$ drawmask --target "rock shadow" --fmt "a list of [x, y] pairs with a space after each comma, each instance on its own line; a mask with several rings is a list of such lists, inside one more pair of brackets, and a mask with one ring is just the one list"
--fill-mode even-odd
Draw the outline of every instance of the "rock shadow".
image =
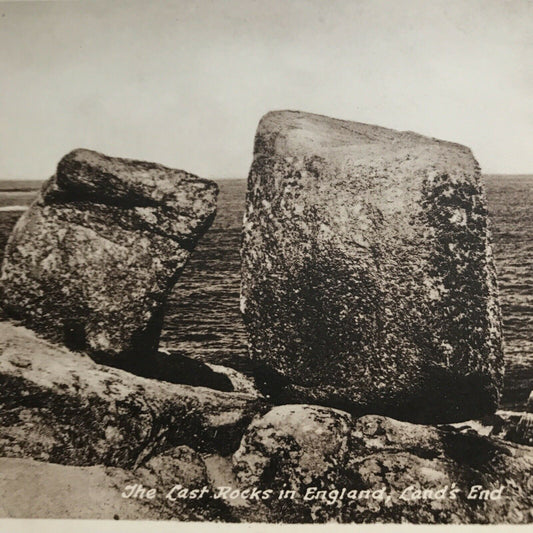
[[90, 357], [97, 363], [121, 369], [141, 377], [185, 385], [205, 387], [225, 392], [234, 392], [234, 387], [228, 376], [214, 371], [205, 363], [188, 357], [177, 351], [167, 353], [159, 351], [147, 358], [135, 357], [110, 358], [104, 354], [95, 354]]

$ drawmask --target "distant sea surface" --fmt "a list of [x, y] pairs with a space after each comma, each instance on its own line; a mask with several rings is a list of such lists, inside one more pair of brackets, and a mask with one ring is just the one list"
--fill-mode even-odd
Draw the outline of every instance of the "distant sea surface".
[[[220, 187], [217, 216], [211, 228], [199, 243], [171, 295], [160, 346], [179, 350], [188, 356], [208, 362], [227, 365], [249, 374], [250, 368], [246, 346], [246, 337], [239, 310], [240, 268], [239, 247], [246, 186], [245, 179], [217, 180]], [[493, 233], [493, 241], [504, 321], [506, 372], [502, 408], [521, 410], [533, 385], [533, 175], [486, 175], [485, 181]], [[0, 252], [4, 248], [8, 235], [21, 212], [13, 206], [26, 206], [32, 201], [41, 182], [7, 180], [0, 182]]]

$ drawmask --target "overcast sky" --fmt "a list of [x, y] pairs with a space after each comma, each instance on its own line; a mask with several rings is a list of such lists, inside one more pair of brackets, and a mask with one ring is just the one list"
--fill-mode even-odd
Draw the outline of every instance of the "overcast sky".
[[251, 160], [253, 138], [260, 116], [272, 109], [296, 109], [403, 130], [410, 130], [471, 146], [485, 173], [533, 173], [533, 2], [526, 0], [260, 0], [178, 0], [167, 2], [0, 2], [0, 178], [48, 178], [61, 157], [75, 147], [86, 147], [111, 155], [150, 160], [208, 177], [246, 177]]

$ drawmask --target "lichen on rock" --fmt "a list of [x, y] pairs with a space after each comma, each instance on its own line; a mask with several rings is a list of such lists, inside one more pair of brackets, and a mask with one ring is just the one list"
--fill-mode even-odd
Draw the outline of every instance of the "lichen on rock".
[[65, 345], [71, 349], [85, 352], [98, 361], [126, 367], [132, 362], [149, 360], [157, 351], [167, 297], [184, 267], [197, 241], [209, 227], [215, 215], [218, 187], [214, 182], [153, 163], [110, 157], [88, 150], [74, 150], [59, 162], [56, 173], [43, 187], [38, 197], [18, 221], [6, 246], [0, 280], [0, 301], [6, 313], [47, 338]]
[[[273, 489], [273, 497], [262, 502], [267, 511], [267, 520], [294, 523], [306, 522], [377, 523], [529, 523], [532, 519], [533, 493], [531, 489], [531, 476], [533, 472], [533, 454], [530, 447], [517, 445], [498, 439], [463, 433], [454, 429], [442, 430], [433, 426], [412, 424], [377, 415], [368, 415], [358, 418], [331, 408], [303, 404], [277, 406], [263, 416], [257, 416], [243, 436], [240, 447], [233, 455], [233, 468], [236, 476], [244, 486]], [[489, 492], [479, 498], [481, 490]]]
[[357, 414], [379, 413], [410, 421], [439, 423], [470, 419], [494, 412], [498, 404], [503, 372], [500, 313], [484, 191], [477, 163], [467, 147], [410, 133], [299, 112], [282, 111], [267, 113], [259, 123], [249, 177], [242, 247], [241, 305], [257, 379], [262, 391], [277, 403], [311, 403], [331, 406]]

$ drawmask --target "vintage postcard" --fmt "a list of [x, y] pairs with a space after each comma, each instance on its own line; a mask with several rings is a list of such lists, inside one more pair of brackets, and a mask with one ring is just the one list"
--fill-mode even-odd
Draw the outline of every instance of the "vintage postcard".
[[170, 0], [160, 1], [0, 2], [0, 52], [3, 68], [0, 109], [0, 530], [62, 528], [110, 530], [242, 529], [249, 530], [417, 525], [533, 524], [533, 250], [531, 72], [533, 4], [526, 0], [375, 0]]

